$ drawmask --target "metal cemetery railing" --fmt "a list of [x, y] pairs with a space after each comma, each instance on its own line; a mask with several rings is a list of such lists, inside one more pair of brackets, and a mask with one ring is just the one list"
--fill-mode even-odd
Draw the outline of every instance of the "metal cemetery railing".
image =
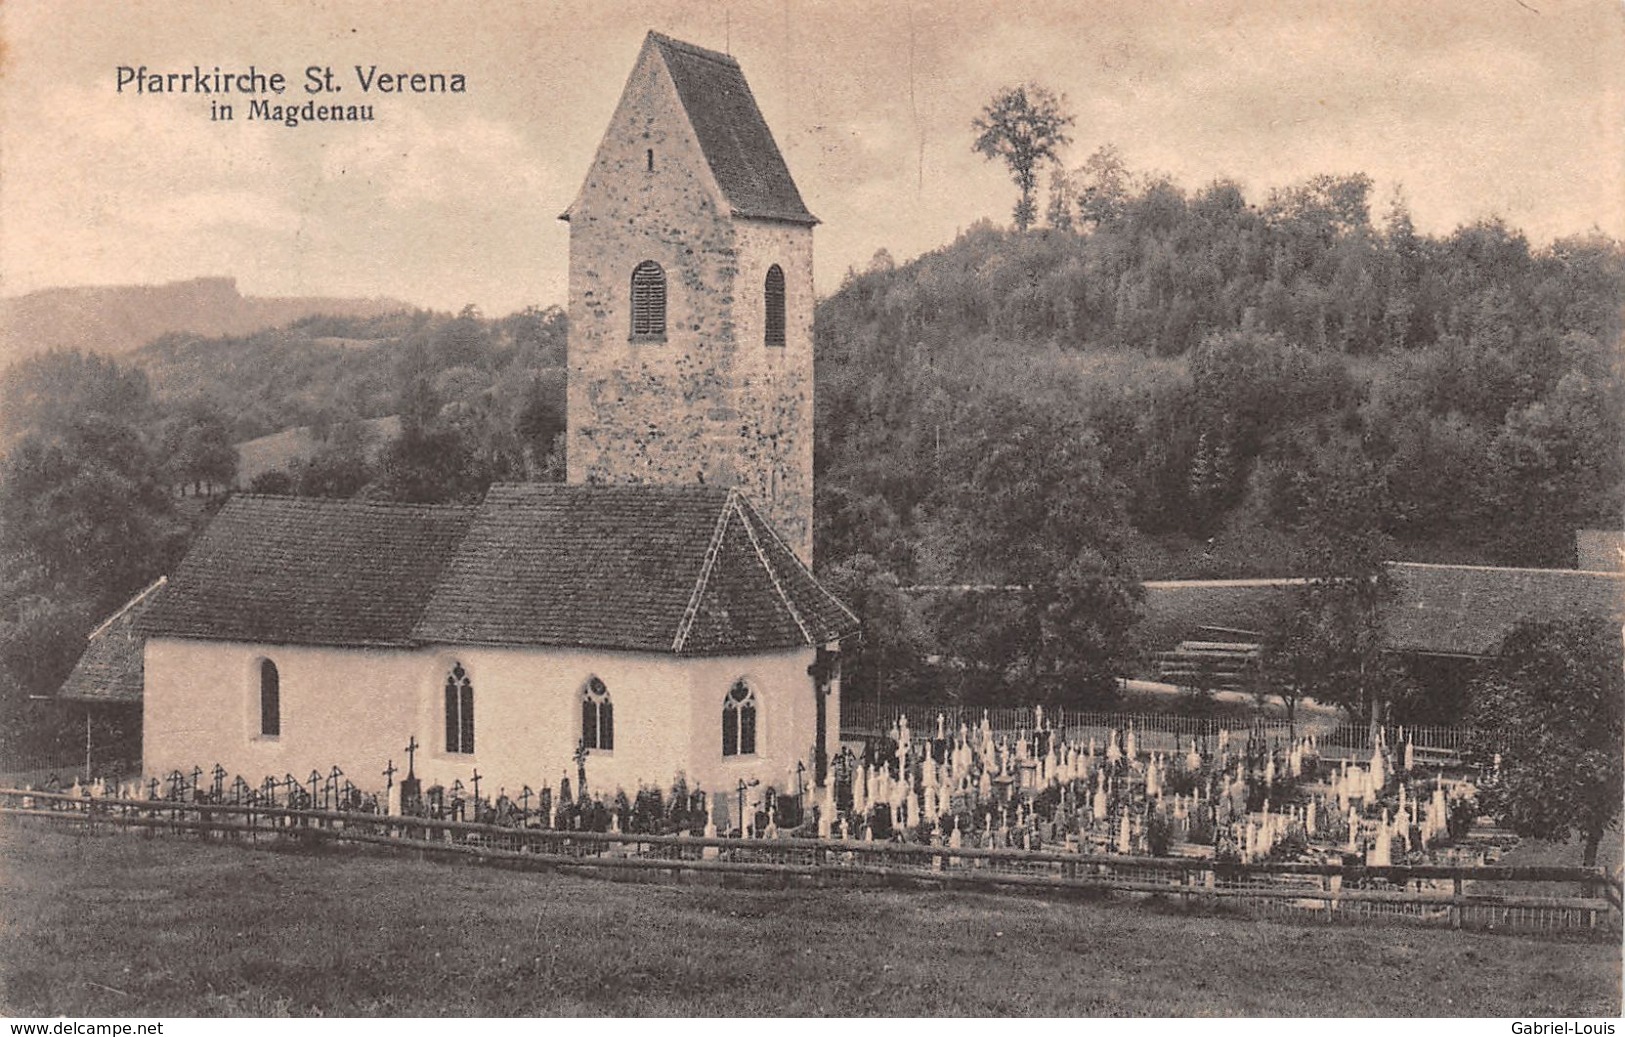
[[[641, 872], [739, 875], [772, 882], [901, 883], [931, 886], [1071, 890], [1159, 899], [1187, 907], [1219, 907], [1329, 921], [1387, 920], [1416, 924], [1516, 931], [1593, 931], [1615, 938], [1620, 928], [1620, 880], [1598, 868], [1477, 866], [1356, 867], [1330, 863], [1228, 863], [1192, 857], [1158, 857], [791, 838], [709, 838], [686, 835], [631, 835], [520, 827], [353, 812], [159, 800], [124, 800], [0, 788], [0, 815], [10, 823], [58, 823], [89, 831], [139, 831], [271, 844], [312, 842], [363, 845], [507, 863], [518, 867], [587, 869], [598, 873]], [[1575, 886], [1577, 895], [1553, 896], [1481, 892], [1480, 883]]]
[[[1110, 732], [1134, 729], [1142, 751], [1171, 752], [1188, 747], [1194, 739], [1215, 739], [1221, 729], [1242, 737], [1253, 731], [1283, 745], [1293, 737], [1313, 735], [1323, 754], [1337, 756], [1372, 750], [1368, 725], [1301, 720], [1292, 726], [1283, 718], [1213, 717], [1046, 708], [1042, 717], [1050, 728], [1066, 732], [1069, 741], [1086, 743], [1093, 736], [1103, 744]], [[906, 717], [914, 740], [935, 738], [939, 714], [949, 737], [956, 735], [961, 723], [976, 731], [985, 715], [995, 734], [1013, 734], [1034, 729], [1037, 715], [1031, 706], [989, 708], [922, 705], [887, 705], [870, 702], [842, 702], [840, 724], [844, 736], [869, 739], [889, 734]], [[1469, 729], [1464, 726], [1435, 725], [1384, 729], [1390, 747], [1408, 739], [1429, 762], [1454, 761], [1467, 744]]]

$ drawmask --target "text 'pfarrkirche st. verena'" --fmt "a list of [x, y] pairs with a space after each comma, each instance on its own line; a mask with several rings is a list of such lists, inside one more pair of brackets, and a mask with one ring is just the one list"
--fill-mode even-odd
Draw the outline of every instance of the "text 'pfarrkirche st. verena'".
[[[115, 70], [116, 92], [141, 95], [182, 94], [207, 95], [244, 95], [283, 94], [291, 87], [288, 77], [280, 71], [264, 71], [253, 65], [237, 69], [223, 69], [218, 65], [206, 70], [198, 64], [187, 70], [154, 70], [144, 66], [118, 65]], [[355, 86], [367, 94], [442, 93], [466, 93], [467, 75], [457, 72], [383, 71], [377, 64], [365, 65], [352, 65]], [[305, 67], [300, 85], [305, 94], [339, 93], [344, 89], [331, 65], [310, 65]]]

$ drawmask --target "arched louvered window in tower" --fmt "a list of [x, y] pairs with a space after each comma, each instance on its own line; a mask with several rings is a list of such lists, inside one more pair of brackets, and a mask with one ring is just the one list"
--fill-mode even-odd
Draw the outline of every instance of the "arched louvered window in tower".
[[598, 677], [592, 676], [582, 690], [582, 728], [581, 741], [584, 748], [604, 751], [614, 751], [613, 705], [607, 687]]
[[768, 269], [765, 282], [765, 345], [771, 347], [783, 347], [786, 343], [786, 309], [784, 273], [779, 265], [775, 264]]
[[278, 737], [280, 733], [280, 676], [276, 666], [270, 659], [262, 659], [260, 665], [259, 679], [260, 689], [260, 736], [265, 737]]
[[471, 680], [460, 663], [455, 663], [447, 676], [444, 687], [446, 752], [469, 754], [474, 753], [474, 694]]
[[631, 334], [634, 339], [655, 339], [664, 338], [666, 331], [666, 278], [663, 268], [657, 263], [647, 260], [638, 264], [632, 273], [631, 290], [632, 313]]

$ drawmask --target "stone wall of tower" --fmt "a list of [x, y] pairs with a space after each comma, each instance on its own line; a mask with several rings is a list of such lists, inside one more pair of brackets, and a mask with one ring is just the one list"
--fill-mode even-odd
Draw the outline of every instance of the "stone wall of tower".
[[[721, 207], [721, 198], [663, 64], [644, 51], [570, 215], [569, 344], [567, 468], [570, 482], [705, 483], [740, 486], [806, 561], [811, 562], [812, 474], [812, 230], [807, 226], [734, 218]], [[663, 342], [631, 341], [630, 291], [632, 269], [645, 259], [662, 265], [667, 277], [667, 335]], [[765, 276], [775, 262], [786, 278], [786, 346], [764, 346]]]

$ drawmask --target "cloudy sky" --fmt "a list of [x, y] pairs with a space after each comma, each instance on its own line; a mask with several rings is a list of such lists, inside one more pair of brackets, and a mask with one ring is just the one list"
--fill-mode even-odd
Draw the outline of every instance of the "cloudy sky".
[[[1008, 0], [940, 5], [917, 0], [686, 0], [670, 3], [565, 0], [392, 4], [339, 0], [153, 3], [9, 0], [0, 9], [0, 295], [60, 285], [138, 283], [232, 274], [247, 295], [383, 295], [447, 310], [472, 302], [491, 314], [563, 301], [568, 233], [557, 218], [577, 189], [648, 28], [732, 53], [739, 59], [810, 207], [824, 222], [817, 232], [819, 290], [826, 292], [883, 246], [901, 261], [946, 243], [980, 217], [1007, 221], [1015, 192], [1004, 171], [971, 152], [970, 120], [998, 87], [1030, 79], [1063, 94], [1076, 117], [1071, 164], [1110, 141], [1135, 170], [1166, 172], [1188, 187], [1233, 177], [1254, 197], [1319, 172], [1364, 172], [1376, 179], [1378, 211], [1399, 184], [1420, 228], [1439, 233], [1480, 217], [1501, 216], [1539, 242], [1596, 228], [1625, 239], [1625, 15], [1618, 0], [1314, 0], [1189, 2]], [[352, 67], [465, 74], [466, 94], [374, 97], [374, 123], [288, 127], [260, 121], [211, 122], [207, 98], [115, 92], [117, 67], [239, 69], [250, 65], [287, 74], [295, 102], [306, 65], [332, 65], [349, 101], [362, 101]]]

